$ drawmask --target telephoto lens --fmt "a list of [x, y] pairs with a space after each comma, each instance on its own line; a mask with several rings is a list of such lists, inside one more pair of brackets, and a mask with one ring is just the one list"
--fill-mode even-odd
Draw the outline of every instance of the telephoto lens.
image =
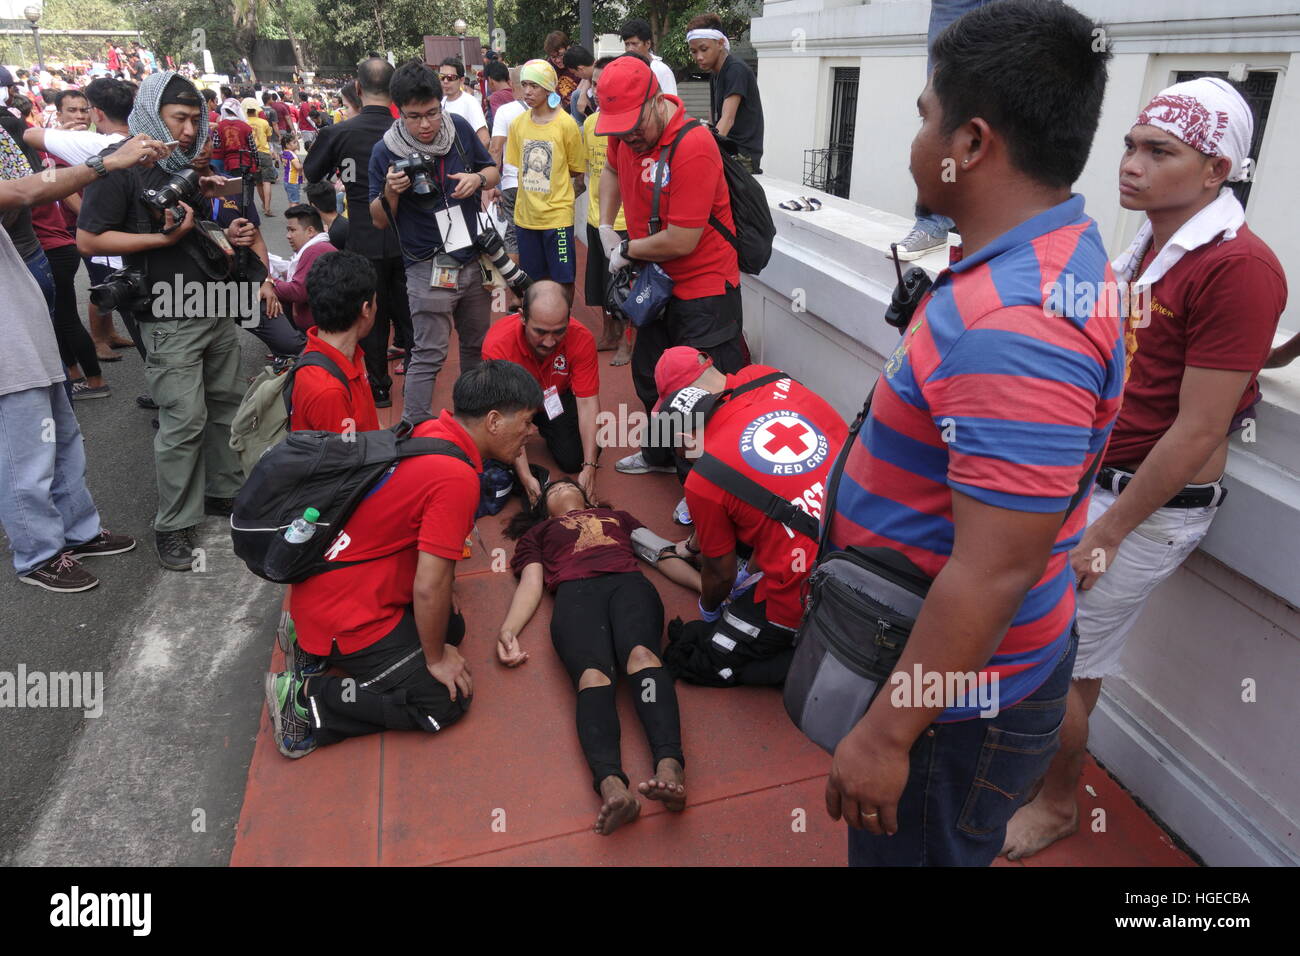
[[504, 248], [504, 244], [499, 234], [491, 227], [481, 228], [476, 240], [476, 245], [487, 262], [500, 273], [504, 281], [516, 295], [521, 295], [531, 285], [532, 281], [525, 271], [512, 261]]

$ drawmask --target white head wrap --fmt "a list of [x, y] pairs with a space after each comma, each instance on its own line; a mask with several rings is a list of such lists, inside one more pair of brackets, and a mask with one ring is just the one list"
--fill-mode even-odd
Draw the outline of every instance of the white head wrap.
[[701, 28], [689, 30], [686, 37], [688, 44], [693, 40], [697, 40], [712, 39], [722, 43], [724, 47], [729, 50], [730, 46], [729, 40], [724, 33], [718, 30], [710, 28]]
[[1252, 167], [1248, 154], [1253, 134], [1253, 116], [1248, 105], [1236, 89], [1221, 78], [1201, 77], [1173, 85], [1158, 93], [1136, 118], [1135, 125], [1149, 125], [1167, 132], [1198, 151], [1210, 157], [1225, 156], [1233, 162], [1228, 180], [1234, 182], [1249, 179]]

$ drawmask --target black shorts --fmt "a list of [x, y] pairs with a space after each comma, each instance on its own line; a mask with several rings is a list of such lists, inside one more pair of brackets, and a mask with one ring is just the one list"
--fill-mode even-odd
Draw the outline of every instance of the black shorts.
[[[585, 300], [587, 305], [604, 310], [606, 289], [609, 274], [608, 269], [608, 259], [604, 251], [598, 228], [588, 222], [586, 226], [587, 244], [585, 279]], [[628, 235], [627, 230], [619, 230], [620, 237], [626, 239]]]

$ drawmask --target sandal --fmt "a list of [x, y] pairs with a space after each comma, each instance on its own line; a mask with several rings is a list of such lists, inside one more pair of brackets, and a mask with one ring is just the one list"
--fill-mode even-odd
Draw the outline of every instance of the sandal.
[[812, 207], [807, 207], [798, 199], [794, 199], [780, 202], [777, 207], [790, 211], [804, 211]]
[[816, 198], [802, 197], [801, 198], [806, 205], [809, 211], [815, 211], [821, 208], [822, 202]]

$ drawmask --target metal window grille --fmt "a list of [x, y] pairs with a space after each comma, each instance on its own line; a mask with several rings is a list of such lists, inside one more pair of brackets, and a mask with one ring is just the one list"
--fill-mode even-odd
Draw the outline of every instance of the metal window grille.
[[830, 142], [827, 148], [805, 150], [803, 184], [848, 199], [851, 182], [851, 172], [860, 69], [854, 68], [833, 68]]

